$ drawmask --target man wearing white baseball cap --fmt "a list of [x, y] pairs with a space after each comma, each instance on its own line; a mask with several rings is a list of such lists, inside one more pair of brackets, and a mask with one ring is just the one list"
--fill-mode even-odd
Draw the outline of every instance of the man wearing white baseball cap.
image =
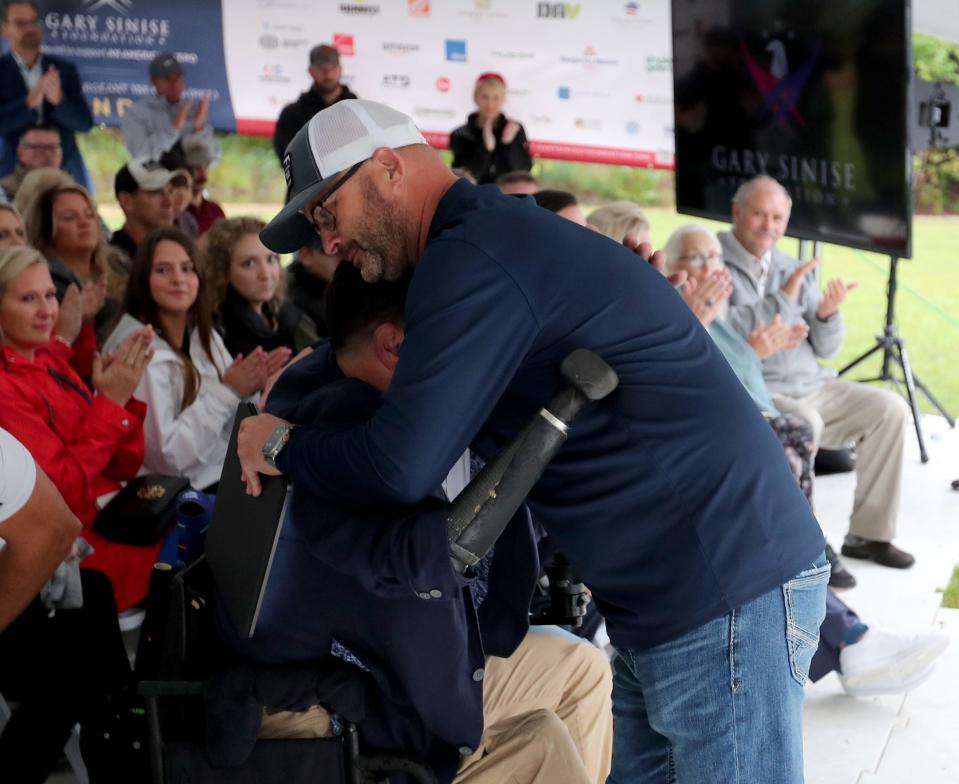
[[125, 217], [124, 225], [114, 232], [109, 243], [120, 249], [130, 258], [134, 256], [137, 248], [147, 234], [159, 227], [173, 225], [175, 214], [170, 182], [175, 174], [159, 163], [151, 161], [131, 160], [115, 174], [115, 194]]
[[260, 236], [275, 251], [291, 251], [319, 232], [326, 253], [354, 263], [368, 281], [413, 274], [406, 303], [405, 340], [388, 390], [375, 416], [362, 426], [335, 432], [291, 425], [267, 414], [245, 420], [238, 445], [249, 493], [259, 492], [258, 473], [283, 473], [332, 499], [365, 505], [414, 503], [427, 496], [477, 435], [502, 444], [555, 392], [562, 360], [574, 349], [588, 348], [602, 356], [619, 375], [617, 391], [580, 413], [565, 444], [528, 497], [529, 508], [590, 588], [617, 652], [613, 690], [615, 731], [611, 782], [754, 782], [796, 784], [802, 781], [802, 692], [824, 614], [828, 568], [821, 531], [792, 475], [776, 438], [706, 333], [667, 280], [631, 250], [523, 200], [455, 178], [403, 113], [369, 101], [343, 101], [317, 114], [288, 146], [284, 162], [291, 200]]

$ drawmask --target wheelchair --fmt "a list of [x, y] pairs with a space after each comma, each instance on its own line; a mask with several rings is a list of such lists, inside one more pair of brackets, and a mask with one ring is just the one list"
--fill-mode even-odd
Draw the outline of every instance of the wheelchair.
[[[152, 784], [372, 784], [400, 772], [416, 784], [436, 784], [433, 772], [427, 765], [398, 756], [379, 754], [362, 748], [357, 727], [364, 720], [371, 681], [360, 669], [332, 657], [307, 667], [273, 667], [247, 662], [229, 656], [215, 639], [213, 613], [216, 587], [204, 555], [179, 573], [158, 564], [151, 586], [151, 596], [137, 656], [138, 692], [145, 701]], [[335, 736], [311, 739], [256, 739], [246, 754], [216, 752], [216, 746], [234, 734], [238, 724], [259, 723], [259, 703], [244, 715], [227, 705], [218, 722], [210, 722], [210, 692], [232, 681], [243, 685], [268, 683], [273, 692], [305, 698], [326, 708], [341, 728]]]

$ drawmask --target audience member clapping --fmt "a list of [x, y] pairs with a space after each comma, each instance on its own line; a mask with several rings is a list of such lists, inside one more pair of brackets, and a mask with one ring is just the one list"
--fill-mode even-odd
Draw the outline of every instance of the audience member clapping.
[[155, 329], [155, 356], [137, 388], [137, 396], [146, 402], [144, 472], [187, 477], [196, 489], [208, 489], [219, 481], [237, 403], [260, 392], [270, 374], [276, 372], [284, 361], [259, 349], [233, 360], [213, 327], [213, 312], [206, 289], [205, 273], [195, 244], [184, 234], [173, 227], [156, 230], [140, 245], [131, 270], [124, 311]]
[[83, 566], [105, 572], [110, 578], [121, 611], [145, 598], [149, 571], [161, 546], [137, 547], [106, 542], [92, 526], [105, 497], [120, 489], [120, 483], [135, 476], [143, 459], [143, 403], [132, 397], [150, 357], [150, 330], [142, 330], [129, 337], [113, 356], [95, 357], [92, 370], [92, 392], [69, 365], [70, 350], [65, 341], [51, 340], [58, 325], [59, 311], [54, 284], [47, 266], [38, 250], [19, 247], [0, 250], [0, 394], [5, 403], [0, 409], [0, 424], [24, 443], [85, 527], [84, 535], [96, 551], [85, 560]]
[[501, 75], [494, 73], [484, 73], [476, 81], [473, 98], [478, 110], [470, 114], [465, 124], [455, 129], [450, 136], [450, 148], [453, 154], [452, 167], [467, 169], [479, 184], [494, 183], [500, 175], [519, 170], [527, 171], [533, 166], [523, 125], [503, 114], [503, 108], [506, 98], [506, 81]]
[[628, 234], [640, 242], [651, 243], [649, 220], [641, 207], [633, 202], [622, 200], [605, 205], [591, 212], [587, 218], [588, 223], [593, 226], [602, 233], [618, 242], [622, 242]]
[[26, 234], [19, 211], [12, 204], [0, 202], [0, 248], [26, 244]]
[[96, 329], [104, 330], [109, 322], [116, 303], [106, 308], [106, 277], [108, 248], [103, 235], [95, 203], [88, 191], [71, 181], [62, 181], [53, 187], [37, 192], [28, 206], [24, 221], [29, 243], [43, 254], [49, 265], [49, 270], [57, 289], [57, 296], [66, 308], [72, 307], [73, 294], [67, 295], [72, 286], [78, 291], [82, 309], [83, 326], [73, 347], [73, 364], [82, 377], [88, 378], [92, 367], [93, 353], [96, 347]]
[[299, 351], [317, 340], [316, 328], [311, 319], [283, 295], [283, 272], [278, 255], [264, 246], [258, 235], [266, 224], [257, 218], [243, 217], [221, 221], [212, 227], [206, 238], [206, 257], [211, 293], [218, 322], [227, 350], [232, 354], [248, 354], [258, 347], [288, 359], [292, 351]]

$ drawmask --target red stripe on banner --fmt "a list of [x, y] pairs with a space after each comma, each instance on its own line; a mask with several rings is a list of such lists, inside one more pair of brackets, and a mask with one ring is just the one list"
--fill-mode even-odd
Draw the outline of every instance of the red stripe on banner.
[[269, 120], [247, 119], [242, 119], [238, 118], [236, 122], [237, 129], [237, 133], [241, 135], [253, 136], [272, 137], [275, 129], [275, 121]]
[[[672, 153], [659, 153], [621, 148], [614, 148], [541, 141], [530, 141], [530, 150], [535, 157], [558, 160], [671, 170], [675, 167]], [[244, 135], [273, 137], [275, 121], [250, 119], [237, 119], [237, 133]], [[448, 149], [450, 134], [446, 132], [436, 132], [423, 130], [423, 134], [429, 144], [436, 149]]]

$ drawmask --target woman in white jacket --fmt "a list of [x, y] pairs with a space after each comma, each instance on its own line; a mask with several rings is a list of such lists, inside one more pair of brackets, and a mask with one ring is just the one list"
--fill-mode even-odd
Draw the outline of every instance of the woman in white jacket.
[[189, 237], [175, 228], [160, 228], [147, 237], [140, 246], [132, 263], [124, 311], [155, 329], [154, 357], [134, 395], [146, 403], [144, 472], [187, 477], [194, 488], [209, 489], [219, 481], [237, 403], [261, 391], [268, 377], [282, 366], [290, 356], [287, 349], [267, 353], [258, 348], [247, 356], [231, 357], [213, 326], [212, 307], [208, 299], [199, 252]]

